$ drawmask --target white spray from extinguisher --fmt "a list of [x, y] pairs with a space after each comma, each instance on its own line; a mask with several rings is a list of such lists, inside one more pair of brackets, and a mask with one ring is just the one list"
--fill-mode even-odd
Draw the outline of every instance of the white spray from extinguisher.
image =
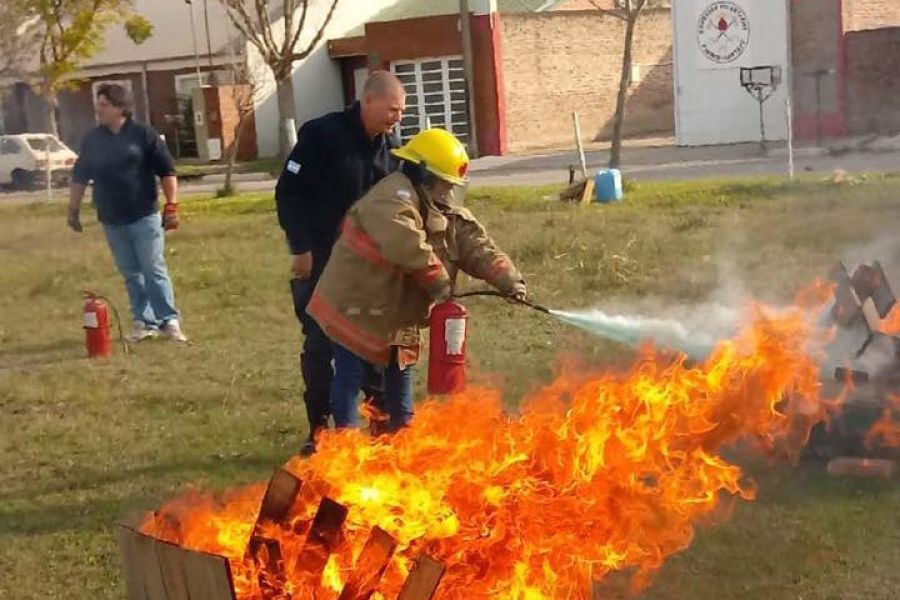
[[600, 310], [573, 312], [552, 310], [551, 314], [563, 321], [595, 335], [629, 346], [638, 346], [643, 343], [651, 342], [660, 347], [680, 351], [692, 358], [699, 360], [708, 356], [716, 345], [717, 341], [726, 337], [724, 332], [717, 334], [712, 331], [699, 330], [680, 320], [627, 315], [610, 314]]

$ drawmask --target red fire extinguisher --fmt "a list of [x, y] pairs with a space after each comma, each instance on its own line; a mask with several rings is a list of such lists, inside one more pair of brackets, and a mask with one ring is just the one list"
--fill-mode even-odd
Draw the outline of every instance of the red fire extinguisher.
[[84, 295], [85, 300], [83, 311], [83, 327], [85, 331], [85, 340], [87, 352], [90, 358], [112, 356], [112, 343], [110, 329], [110, 317], [108, 305], [103, 299], [92, 292], [85, 290]]
[[89, 290], [84, 290], [83, 323], [87, 353], [90, 358], [111, 356], [112, 348], [110, 311], [114, 315], [119, 338], [124, 354], [129, 355], [129, 348], [124, 336], [118, 311], [109, 299]]
[[465, 384], [466, 341], [468, 312], [462, 304], [453, 300], [448, 300], [433, 307], [430, 317], [430, 341], [428, 379], [428, 393], [435, 395], [451, 394], [463, 391]]

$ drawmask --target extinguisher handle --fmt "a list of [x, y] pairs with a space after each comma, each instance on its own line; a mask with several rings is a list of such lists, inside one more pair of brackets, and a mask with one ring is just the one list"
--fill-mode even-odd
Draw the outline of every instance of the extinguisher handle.
[[454, 295], [453, 298], [480, 297], [496, 297], [506, 299], [523, 306], [548, 315], [553, 313], [549, 309], [545, 307], [526, 299], [521, 298], [511, 297], [498, 291], [492, 290], [478, 290]]

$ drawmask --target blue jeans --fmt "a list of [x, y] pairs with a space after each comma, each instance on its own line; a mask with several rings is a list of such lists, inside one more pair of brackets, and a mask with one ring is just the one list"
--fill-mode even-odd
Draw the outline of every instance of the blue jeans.
[[105, 233], [117, 267], [124, 279], [130, 302], [133, 320], [143, 322], [151, 328], [163, 325], [168, 321], [180, 317], [175, 305], [174, 293], [164, 256], [164, 245], [165, 237], [159, 213], [155, 213], [126, 225], [116, 225], [104, 224]]
[[[359, 394], [367, 371], [375, 367], [338, 344], [333, 344], [333, 351], [335, 373], [331, 391], [331, 407], [336, 428], [354, 428], [359, 426]], [[388, 431], [395, 432], [408, 424], [413, 415], [413, 368], [409, 366], [401, 370], [397, 362], [396, 349], [392, 353], [391, 363], [384, 372], [384, 405], [389, 416]]]

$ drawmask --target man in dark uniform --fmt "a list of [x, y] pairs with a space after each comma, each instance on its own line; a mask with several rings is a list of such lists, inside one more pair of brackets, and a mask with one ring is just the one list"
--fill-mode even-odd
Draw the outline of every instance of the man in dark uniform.
[[286, 162], [276, 188], [276, 200], [279, 222], [285, 234], [291, 254], [291, 285], [294, 307], [305, 337], [301, 359], [301, 371], [305, 386], [304, 398], [310, 429], [309, 439], [302, 449], [305, 454], [314, 451], [314, 434], [327, 426], [330, 410], [330, 389], [333, 377], [331, 344], [318, 325], [304, 312], [339, 234], [340, 225], [348, 209], [375, 184], [399, 166], [390, 151], [399, 145], [392, 132], [405, 110], [405, 93], [402, 83], [391, 73], [379, 70], [366, 80], [361, 100], [341, 112], [331, 113], [305, 123], [299, 131], [297, 143]]

